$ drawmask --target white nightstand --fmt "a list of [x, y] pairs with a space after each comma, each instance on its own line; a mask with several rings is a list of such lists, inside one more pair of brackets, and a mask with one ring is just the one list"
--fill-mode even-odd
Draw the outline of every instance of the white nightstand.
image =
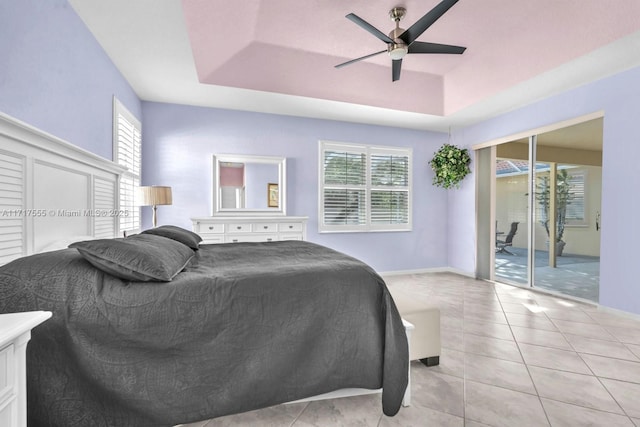
[[19, 313], [0, 314], [0, 426], [15, 427], [26, 427], [27, 423], [26, 393], [26, 348], [31, 336], [31, 329], [50, 318], [53, 313], [45, 311], [35, 311]]

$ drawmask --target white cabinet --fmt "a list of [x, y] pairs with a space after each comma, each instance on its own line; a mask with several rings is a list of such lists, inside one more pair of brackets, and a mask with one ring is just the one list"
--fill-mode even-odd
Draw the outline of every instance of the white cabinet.
[[244, 242], [259, 242], [289, 240], [306, 240], [306, 228], [308, 217], [279, 216], [277, 217], [210, 217], [192, 218], [193, 230], [203, 238], [203, 244], [231, 243]]
[[0, 426], [15, 427], [26, 427], [27, 423], [26, 390], [26, 348], [31, 336], [31, 329], [50, 318], [52, 313], [44, 311], [4, 314], [0, 314]]

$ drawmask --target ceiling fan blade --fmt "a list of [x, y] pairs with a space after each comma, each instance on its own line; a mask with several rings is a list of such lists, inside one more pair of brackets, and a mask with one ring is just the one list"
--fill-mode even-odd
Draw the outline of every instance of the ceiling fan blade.
[[350, 14], [346, 15], [346, 18], [350, 20], [373, 35], [378, 38], [382, 41], [386, 43], [393, 43], [393, 40], [385, 34], [361, 18], [351, 12]]
[[399, 37], [408, 45], [412, 43], [425, 31], [453, 6], [459, 1], [457, 0], [444, 0], [437, 5], [430, 11], [417, 21], [403, 33]]
[[417, 42], [417, 41], [408, 46], [408, 53], [411, 54], [415, 53], [426, 54], [462, 54], [466, 49], [466, 47], [425, 42]]
[[340, 68], [351, 64], [352, 63], [357, 62], [382, 53], [387, 52], [387, 49], [374, 53], [358, 58], [336, 65], [335, 64], [335, 68]]
[[403, 59], [399, 59], [397, 60], [392, 60], [392, 81], [396, 81], [400, 79], [402, 60]]

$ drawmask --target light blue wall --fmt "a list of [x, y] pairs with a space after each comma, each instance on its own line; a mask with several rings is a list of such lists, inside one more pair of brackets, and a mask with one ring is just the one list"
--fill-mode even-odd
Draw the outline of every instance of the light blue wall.
[[137, 117], [141, 117], [141, 107], [139, 99], [78, 16], [66, 0], [0, 0], [0, 111], [103, 157], [112, 159], [112, 98], [114, 94]]
[[[447, 266], [446, 249], [447, 193], [431, 185], [432, 173], [427, 164], [433, 153], [447, 139], [445, 134], [385, 127], [207, 108], [143, 102], [143, 183], [147, 185], [168, 185], [173, 187], [173, 205], [158, 207], [159, 223], [170, 223], [190, 228], [190, 217], [211, 215], [212, 187], [211, 181], [213, 153], [223, 153], [283, 156], [287, 158], [288, 214], [309, 216], [308, 233], [309, 240], [326, 245], [364, 260], [380, 271], [408, 270]], [[318, 234], [318, 143], [320, 139], [367, 144], [414, 147], [414, 225], [413, 232]], [[150, 213], [146, 208], [143, 212], [144, 226], [150, 225]]]
[[245, 193], [246, 207], [249, 209], [268, 209], [267, 191], [269, 183], [278, 183], [279, 167], [274, 164], [248, 163], [244, 167], [245, 175]]
[[[640, 68], [635, 68], [564, 93], [455, 132], [454, 140], [461, 145], [468, 146], [598, 111], [604, 110], [601, 256], [600, 303], [605, 306], [640, 314], [640, 288], [637, 284], [640, 271], [638, 244], [640, 240], [640, 223], [633, 215], [640, 210], [640, 198], [638, 194], [640, 186], [639, 162], [640, 158], [640, 138], [638, 134], [638, 121], [640, 117]], [[475, 272], [475, 261], [472, 255], [475, 250], [475, 226], [474, 222], [475, 202], [474, 177], [466, 182], [461, 192], [451, 192], [448, 200], [450, 219], [449, 224], [450, 244], [448, 254], [448, 265], [467, 272]]]

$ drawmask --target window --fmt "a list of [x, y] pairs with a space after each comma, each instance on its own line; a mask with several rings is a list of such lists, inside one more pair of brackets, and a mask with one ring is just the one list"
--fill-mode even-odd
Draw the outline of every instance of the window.
[[586, 173], [588, 171], [581, 169], [577, 169], [573, 170], [569, 170], [569, 175], [567, 180], [570, 190], [570, 199], [566, 211], [566, 226], [579, 225], [588, 225], [585, 216], [585, 195]]
[[119, 209], [129, 214], [119, 216], [119, 232], [140, 230], [140, 209], [135, 202], [135, 195], [141, 181], [141, 123], [114, 97], [114, 133], [113, 137], [114, 143], [114, 161], [128, 169], [120, 176], [119, 189]]
[[319, 228], [320, 232], [387, 231], [411, 231], [411, 166], [412, 150], [407, 148], [383, 147], [320, 141], [320, 179]]
[[[576, 226], [588, 226], [585, 213], [585, 195], [587, 174], [587, 170], [573, 166], [563, 165], [558, 167], [556, 187], [556, 202], [557, 215], [563, 208], [565, 213], [564, 218], [564, 223], [567, 227]], [[544, 221], [549, 217], [548, 209], [550, 204], [549, 199], [550, 198], [548, 165], [542, 164], [547, 171], [542, 172], [538, 178], [536, 199], [537, 199], [536, 217]]]

